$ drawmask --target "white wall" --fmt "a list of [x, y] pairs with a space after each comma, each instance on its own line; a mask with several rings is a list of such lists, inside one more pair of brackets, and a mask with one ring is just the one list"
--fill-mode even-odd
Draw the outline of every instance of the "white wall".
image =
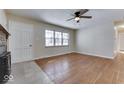
[[0, 25], [1, 23], [3, 27], [7, 28], [7, 20], [5, 11], [2, 9], [0, 9]]
[[[34, 41], [33, 49], [34, 53], [33, 52], [34, 58], [40, 58], [52, 56], [68, 53], [75, 51], [80, 53], [85, 54], [96, 56], [104, 57], [109, 58], [113, 58], [115, 54], [114, 55], [115, 43], [115, 33], [114, 26], [112, 22], [113, 21], [106, 21], [99, 23], [95, 24], [95, 22], [93, 25], [89, 25], [87, 28], [83, 28], [77, 31], [75, 31], [61, 27], [48, 24], [32, 20], [27, 18], [19, 17], [11, 15], [8, 15], [9, 22], [10, 21], [14, 21], [23, 22], [29, 24], [33, 24], [34, 28], [34, 37], [33, 41]], [[45, 48], [44, 45], [44, 33], [45, 29], [56, 30], [65, 32], [69, 32], [70, 34], [70, 46], [68, 47], [55, 47]]]
[[86, 54], [96, 56], [104, 57], [109, 58], [113, 58], [114, 56], [114, 51], [115, 35], [114, 26], [112, 22], [103, 22], [105, 23], [101, 23], [89, 26], [88, 28], [83, 28], [77, 31], [76, 36], [76, 43], [77, 47], [76, 48], [77, 52], [84, 54]]
[[120, 32], [122, 33], [119, 33], [119, 51], [124, 51], [124, 32]]
[[[36, 58], [40, 58], [52, 56], [63, 54], [69, 53], [74, 51], [75, 50], [74, 45], [74, 31], [69, 29], [57, 26], [55, 26], [53, 25], [40, 22], [25, 18], [21, 17], [13, 16], [15, 15], [9, 15], [8, 13], [8, 22], [11, 21], [23, 22], [27, 24], [32, 24], [33, 26], [34, 35], [33, 38], [34, 36], [33, 41], [33, 55], [34, 59]], [[44, 34], [45, 30], [46, 29], [50, 30], [63, 31], [61, 32], [66, 32], [70, 33], [70, 39], [69, 46], [67, 47], [52, 47], [46, 48], [45, 45], [45, 41], [44, 43], [45, 39], [44, 37], [45, 33]], [[11, 37], [12, 35], [10, 31]]]

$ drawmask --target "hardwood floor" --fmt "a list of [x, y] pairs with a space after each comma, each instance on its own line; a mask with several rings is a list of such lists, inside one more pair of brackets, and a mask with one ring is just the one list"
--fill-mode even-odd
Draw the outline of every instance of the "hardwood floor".
[[88, 83], [92, 84], [96, 83], [99, 84], [110, 84], [115, 83], [113, 84], [120, 83], [124, 83], [124, 54], [120, 54], [113, 60], [97, 57], [84, 55], [76, 53], [70, 53], [72, 54], [61, 55], [63, 56], [54, 57], [43, 59], [36, 60], [36, 62], [40, 67], [48, 76], [54, 83], [76, 84], [88, 84]]

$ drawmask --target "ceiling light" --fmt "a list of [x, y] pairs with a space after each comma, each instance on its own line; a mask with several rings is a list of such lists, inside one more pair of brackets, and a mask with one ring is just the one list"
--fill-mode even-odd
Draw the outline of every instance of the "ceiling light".
[[76, 18], [73, 20], [78, 21], [81, 19], [79, 17], [74, 17]]

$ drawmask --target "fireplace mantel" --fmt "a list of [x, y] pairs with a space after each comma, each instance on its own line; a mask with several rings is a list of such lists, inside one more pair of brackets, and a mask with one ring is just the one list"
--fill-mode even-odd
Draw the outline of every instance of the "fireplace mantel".
[[6, 38], [7, 40], [9, 35], [10, 35], [6, 29], [0, 24], [0, 31], [1, 31], [6, 34]]

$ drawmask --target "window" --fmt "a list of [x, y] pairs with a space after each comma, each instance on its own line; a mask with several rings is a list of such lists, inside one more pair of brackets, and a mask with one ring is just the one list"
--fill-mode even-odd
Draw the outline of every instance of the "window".
[[48, 46], [54, 46], [54, 31], [52, 31], [46, 30], [45, 35], [45, 45]]
[[69, 45], [69, 35], [70, 34], [66, 33], [61, 34], [64, 36], [62, 36], [63, 38], [63, 44], [64, 46]]
[[60, 32], [55, 32], [55, 46], [61, 46], [62, 44], [62, 33]]
[[45, 33], [45, 46], [49, 47], [50, 46], [68, 46], [69, 44], [69, 33], [64, 33], [56, 31], [54, 31], [46, 30]]

